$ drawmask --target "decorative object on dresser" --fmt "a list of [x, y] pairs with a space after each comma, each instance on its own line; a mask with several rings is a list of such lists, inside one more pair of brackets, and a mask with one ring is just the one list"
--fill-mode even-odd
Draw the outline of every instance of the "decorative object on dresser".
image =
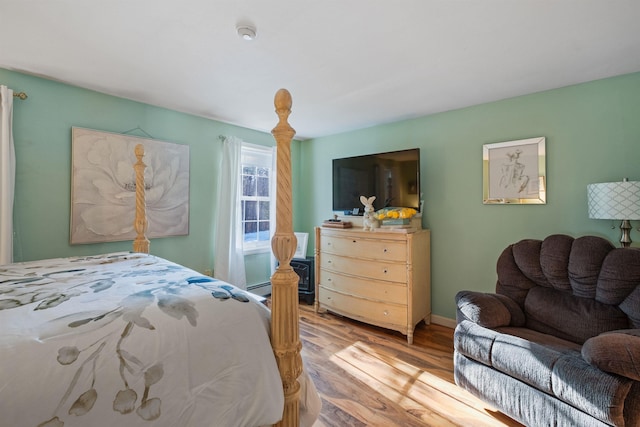
[[373, 203], [377, 197], [373, 196], [367, 198], [361, 195], [360, 200], [364, 206], [363, 225], [363, 229], [366, 230], [373, 231], [374, 229], [379, 227], [379, 223], [375, 217]]
[[430, 298], [430, 231], [422, 229], [407, 233], [383, 232], [370, 233], [358, 228], [343, 230], [324, 227], [316, 227], [316, 311], [328, 311], [374, 325], [398, 331], [406, 335], [408, 343], [412, 344], [414, 327], [421, 321], [430, 322], [431, 307]]
[[620, 220], [621, 237], [620, 242], [622, 247], [629, 247], [632, 242], [630, 235], [631, 226], [629, 220], [640, 220], [640, 181], [629, 181], [625, 177], [622, 182], [617, 182], [599, 183], [587, 185], [588, 207], [588, 214], [590, 219], [597, 219]]
[[334, 214], [334, 218], [333, 219], [325, 220], [322, 225], [323, 227], [338, 228], [342, 229], [347, 228], [351, 228], [352, 226], [352, 222], [350, 221], [345, 221], [338, 219], [338, 215]]
[[415, 209], [403, 207], [405, 208], [383, 208], [375, 213], [376, 217], [381, 223], [380, 228], [383, 229], [391, 229], [395, 231], [398, 229], [406, 229], [405, 232], [412, 232], [421, 227], [421, 216], [420, 216], [417, 224], [412, 220], [418, 213]]

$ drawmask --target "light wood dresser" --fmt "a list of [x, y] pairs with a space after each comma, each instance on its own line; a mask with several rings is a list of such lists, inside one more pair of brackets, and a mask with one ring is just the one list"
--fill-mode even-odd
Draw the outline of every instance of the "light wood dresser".
[[328, 311], [371, 324], [398, 331], [406, 335], [408, 343], [412, 344], [414, 327], [421, 321], [430, 322], [431, 308], [430, 267], [430, 230], [422, 229], [409, 233], [390, 231], [365, 231], [361, 228], [341, 229], [316, 227], [315, 245], [316, 293], [315, 310], [321, 312]]

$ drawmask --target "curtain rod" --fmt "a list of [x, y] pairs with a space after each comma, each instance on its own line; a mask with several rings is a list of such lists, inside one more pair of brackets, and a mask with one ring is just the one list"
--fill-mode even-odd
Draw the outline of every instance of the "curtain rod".
[[13, 94], [14, 97], [18, 97], [19, 99], [24, 100], [28, 98], [28, 95], [24, 92], [18, 92]]

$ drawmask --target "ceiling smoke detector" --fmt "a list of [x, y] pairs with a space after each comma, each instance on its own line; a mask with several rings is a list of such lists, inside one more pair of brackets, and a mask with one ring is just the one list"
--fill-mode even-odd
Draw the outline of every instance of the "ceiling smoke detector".
[[238, 26], [237, 28], [237, 32], [240, 37], [245, 40], [249, 41], [254, 40], [257, 34], [255, 28], [250, 26]]

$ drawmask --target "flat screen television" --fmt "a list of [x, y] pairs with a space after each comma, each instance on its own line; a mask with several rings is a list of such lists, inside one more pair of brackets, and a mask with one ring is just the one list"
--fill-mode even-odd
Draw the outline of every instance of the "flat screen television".
[[420, 153], [419, 148], [405, 150], [333, 159], [333, 210], [348, 214], [354, 213], [354, 209], [358, 209], [358, 214], [362, 213], [363, 206], [360, 200], [360, 196], [377, 196], [373, 206], [376, 210], [386, 207], [409, 207], [419, 210], [420, 206]]

